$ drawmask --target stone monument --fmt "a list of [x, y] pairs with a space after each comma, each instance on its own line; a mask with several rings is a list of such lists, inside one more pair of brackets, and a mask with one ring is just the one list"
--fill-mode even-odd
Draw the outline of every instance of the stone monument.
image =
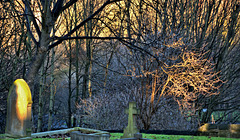
[[133, 138], [134, 136], [134, 134], [139, 133], [139, 131], [136, 126], [136, 115], [140, 114], [140, 110], [138, 109], [136, 109], [136, 102], [129, 102], [129, 109], [126, 109], [125, 112], [126, 113], [128, 114], [128, 125], [124, 130], [124, 135], [120, 138]]
[[7, 112], [6, 129], [5, 131], [6, 137], [19, 138], [24, 137], [31, 136], [31, 111], [32, 101], [31, 92], [29, 87], [27, 83], [22, 79], [18, 79], [16, 80], [15, 80], [9, 91], [7, 102]]
[[205, 123], [205, 124], [199, 127], [198, 130], [198, 135], [203, 136], [208, 136], [219, 137], [236, 138], [240, 138], [240, 124], [219, 124]]

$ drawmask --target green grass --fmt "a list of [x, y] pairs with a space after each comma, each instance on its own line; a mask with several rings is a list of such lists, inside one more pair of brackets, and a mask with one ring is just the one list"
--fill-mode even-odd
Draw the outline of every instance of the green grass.
[[[34, 138], [31, 140], [43, 140], [41, 139], [48, 140], [62, 140], [62, 138], [57, 138], [59, 139], [55, 138]], [[9, 138], [5, 139], [7, 138], [3, 139], [0, 138], [0, 140], [18, 140], [13, 138]], [[65, 138], [65, 140], [70, 140], [70, 138]]]
[[[141, 133], [143, 134], [143, 138], [153, 139], [160, 140], [180, 140], [178, 139], [182, 138], [186, 140], [240, 140], [236, 138], [231, 138], [215, 137], [199, 136], [192, 136], [176, 135], [163, 135], [151, 134], [147, 134]], [[120, 139], [120, 137], [124, 134], [122, 133], [110, 133], [111, 137], [109, 138], [112, 140], [116, 139]], [[41, 139], [48, 140], [63, 140], [59, 138], [60, 139], [52, 138], [35, 138], [32, 140], [43, 140]], [[15, 139], [2, 139], [5, 140], [17, 140]], [[4, 135], [4, 134], [0, 134], [0, 136], [5, 136]], [[68, 140], [70, 140], [70, 138], [65, 139]], [[1, 137], [0, 138], [1, 140]]]
[[[199, 136], [192, 136], [176, 135], [165, 135], [149, 134], [144, 134], [143, 132], [143, 138], [153, 139], [160, 140], [179, 140], [180, 138], [184, 138], [186, 140], [240, 140], [235, 138], [231, 138], [215, 137]], [[120, 139], [120, 137], [124, 134], [120, 133], [111, 133], [111, 135], [110, 139]]]

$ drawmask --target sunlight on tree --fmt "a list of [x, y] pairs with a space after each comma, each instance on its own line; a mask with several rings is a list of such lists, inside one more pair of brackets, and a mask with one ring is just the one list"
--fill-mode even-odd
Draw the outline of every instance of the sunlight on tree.
[[185, 113], [185, 111], [194, 110], [194, 114], [196, 110], [195, 101], [197, 101], [198, 97], [203, 95], [203, 96], [207, 97], [212, 95], [216, 95], [219, 93], [218, 90], [220, 87], [223, 81], [218, 77], [218, 73], [214, 72], [214, 64], [209, 61], [211, 60], [203, 59], [204, 54], [191, 52], [190, 51], [188, 52], [184, 52], [181, 58], [182, 62], [175, 64], [171, 66], [165, 65], [163, 69], [164, 71], [168, 76], [168, 77], [162, 91], [162, 95], [165, 89], [165, 94], [172, 96], [177, 101], [182, 112]]
[[[141, 68], [141, 72], [137, 72], [139, 68], [133, 67], [132, 66], [132, 70], [127, 71], [132, 74], [127, 76], [136, 77], [140, 82], [139, 88], [134, 96], [138, 97], [139, 103], [140, 108], [142, 108], [140, 118], [142, 120], [145, 129], [149, 129], [150, 125], [151, 116], [161, 107], [161, 102], [172, 98], [178, 103], [179, 109], [184, 117], [195, 116], [196, 118], [196, 112], [201, 109], [203, 104], [199, 100], [198, 102], [199, 97], [207, 97], [219, 94], [218, 90], [223, 82], [218, 75], [219, 73], [214, 71], [214, 63], [207, 59], [204, 59], [206, 53], [198, 53], [191, 50], [184, 50], [182, 49], [180, 54], [176, 56], [169, 56], [168, 59], [174, 62], [168, 64], [164, 63], [162, 66], [158, 66], [153, 63], [154, 59], [149, 62], [149, 67], [144, 70]], [[176, 42], [165, 46], [176, 49], [180, 49], [181, 45], [183, 47], [180, 40]], [[199, 50], [202, 52], [203, 48]], [[154, 52], [157, 54], [159, 52]]]

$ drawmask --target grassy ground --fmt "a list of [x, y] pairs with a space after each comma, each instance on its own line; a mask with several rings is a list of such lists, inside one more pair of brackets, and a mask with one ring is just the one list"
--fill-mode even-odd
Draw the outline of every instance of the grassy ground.
[[[174, 135], [164, 135], [148, 134], [144, 134], [143, 132], [143, 138], [153, 139], [160, 140], [178, 140], [182, 138], [185, 140], [240, 140], [240, 139], [233, 138], [229, 138], [215, 137], [198, 136], [190, 136]], [[120, 139], [120, 137], [124, 134], [120, 133], [111, 133], [111, 138], [109, 139]]]
[[[182, 138], [185, 140], [240, 140], [240, 139], [234, 138], [230, 138], [214, 137], [198, 136], [190, 136], [174, 135], [165, 135], [149, 134], [144, 134], [143, 132], [143, 138], [153, 139], [160, 140], [178, 140]], [[111, 137], [109, 138], [112, 140], [116, 139], [120, 139], [120, 137], [124, 134], [122, 133], [110, 133]], [[32, 140], [43, 140], [41, 139], [48, 140], [64, 140], [60, 138], [59, 139], [53, 138], [35, 138]], [[17, 140], [15, 139], [2, 139], [5, 140]], [[70, 138], [66, 138], [68, 139], [64, 139], [66, 140], [70, 140]], [[0, 136], [2, 136], [4, 135], [2, 134], [0, 134]], [[1, 137], [0, 138], [0, 140], [2, 140]]]

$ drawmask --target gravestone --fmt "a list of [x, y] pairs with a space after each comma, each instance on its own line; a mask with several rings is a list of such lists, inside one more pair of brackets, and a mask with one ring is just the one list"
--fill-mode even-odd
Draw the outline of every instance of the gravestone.
[[208, 136], [221, 137], [236, 138], [240, 138], [240, 124], [213, 124], [207, 123], [198, 128], [198, 134], [201, 136]]
[[7, 137], [18, 138], [29, 136], [31, 136], [31, 113], [32, 99], [30, 89], [27, 83], [22, 79], [19, 79], [15, 80], [9, 91], [7, 102], [7, 113], [6, 128], [5, 133]]
[[125, 112], [126, 113], [128, 114], [128, 125], [124, 130], [124, 135], [120, 138], [133, 138], [134, 136], [134, 134], [139, 133], [139, 131], [136, 126], [136, 115], [138, 115], [140, 111], [139, 109], [136, 109], [136, 102], [129, 102], [129, 109], [126, 109]]

